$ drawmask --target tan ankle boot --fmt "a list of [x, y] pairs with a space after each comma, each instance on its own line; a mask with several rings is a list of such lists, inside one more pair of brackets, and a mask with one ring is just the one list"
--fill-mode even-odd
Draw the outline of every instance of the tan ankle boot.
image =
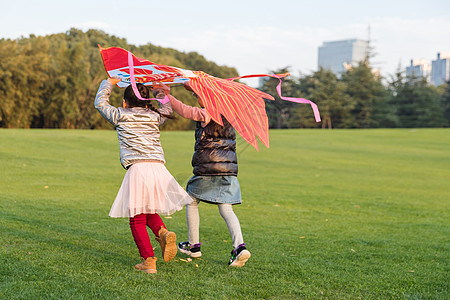
[[160, 244], [164, 261], [166, 262], [170, 261], [175, 257], [177, 252], [176, 239], [176, 234], [173, 232], [169, 231], [165, 228], [162, 227], [159, 231], [158, 233], [158, 237], [156, 237], [156, 239]]
[[155, 273], [157, 272], [156, 268], [156, 264], [157, 258], [155, 257], [149, 257], [141, 263], [134, 266], [137, 270], [141, 270], [147, 273]]

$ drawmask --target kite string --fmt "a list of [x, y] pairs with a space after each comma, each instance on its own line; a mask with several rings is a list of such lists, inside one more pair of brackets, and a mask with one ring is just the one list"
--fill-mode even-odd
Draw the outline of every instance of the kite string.
[[167, 95], [162, 99], [154, 98], [142, 98], [137, 88], [135, 79], [134, 72], [133, 56], [131, 52], [129, 50], [128, 53], [128, 63], [129, 67], [130, 79], [131, 85], [134, 92], [134, 93], [138, 99], [143, 100], [156, 100], [160, 102], [161, 104], [165, 104], [170, 101]]

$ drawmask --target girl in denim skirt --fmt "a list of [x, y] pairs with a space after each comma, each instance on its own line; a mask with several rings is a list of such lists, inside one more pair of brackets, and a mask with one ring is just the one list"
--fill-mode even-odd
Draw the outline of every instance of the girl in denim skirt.
[[[188, 181], [186, 189], [190, 196], [195, 200], [191, 203], [186, 205], [186, 215], [188, 231], [188, 241], [179, 243], [178, 248], [181, 252], [193, 257], [201, 257], [199, 237], [199, 217], [198, 206], [200, 202], [218, 205], [219, 212], [226, 223], [233, 242], [233, 250], [228, 264], [233, 267], [243, 267], [251, 255], [245, 246], [239, 221], [233, 210], [232, 205], [241, 204], [241, 193], [239, 183], [237, 178], [238, 168], [236, 150], [236, 134], [234, 129], [226, 119], [222, 118], [223, 126], [214, 122], [204, 108], [200, 98], [199, 103], [202, 108], [194, 107], [184, 104], [169, 94], [169, 87], [163, 86], [164, 90], [168, 96], [173, 110], [183, 117], [197, 121], [195, 133], [195, 150], [192, 160], [194, 176]], [[185, 89], [192, 91], [188, 83], [184, 83]]]

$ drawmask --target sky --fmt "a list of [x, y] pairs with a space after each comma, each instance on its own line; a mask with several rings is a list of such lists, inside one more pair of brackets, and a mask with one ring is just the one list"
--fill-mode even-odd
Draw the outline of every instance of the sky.
[[71, 27], [83, 30], [98, 29], [115, 36], [126, 39], [128, 43], [136, 45], [152, 44], [185, 52], [195, 51], [217, 64], [235, 67], [241, 75], [265, 73], [287, 67], [294, 76], [309, 75], [318, 69], [318, 49], [323, 42], [357, 38], [366, 40], [370, 38], [376, 56], [370, 61], [386, 78], [393, 74], [400, 66], [404, 69], [412, 59], [425, 59], [430, 62], [436, 58], [438, 52], [450, 52], [450, 0], [430, 0], [426, 1], [410, 0], [345, 1], [327, 0], [236, 0], [220, 1], [216, 0], [164, 1], [145, 0], [111, 1], [82, 0], [72, 1], [56, 0], [26, 1], [18, 0], [12, 1], [0, 0], [0, 39], [15, 39], [33, 34], [42, 35], [67, 32]]

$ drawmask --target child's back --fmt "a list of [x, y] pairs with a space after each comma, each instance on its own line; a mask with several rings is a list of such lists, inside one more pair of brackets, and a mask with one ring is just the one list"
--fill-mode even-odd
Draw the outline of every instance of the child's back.
[[[151, 106], [150, 101], [139, 100], [130, 86], [125, 89], [123, 107], [117, 108], [109, 104], [109, 99], [113, 85], [115, 81], [111, 78], [101, 83], [95, 101], [95, 107], [105, 119], [115, 126], [118, 136], [120, 148], [120, 160], [123, 167], [127, 170], [120, 188], [109, 214], [112, 217], [128, 217], [131, 231], [140, 254], [144, 262], [135, 266], [136, 269], [151, 273], [156, 273], [156, 258], [148, 234], [146, 225], [152, 230], [161, 246], [164, 261], [169, 261], [173, 259], [177, 252], [175, 232], [169, 232], [158, 214], [168, 215], [182, 209], [184, 205], [193, 202], [191, 198], [177, 182], [166, 168], [163, 150], [160, 141], [159, 125], [163, 123], [172, 111], [170, 103], [166, 103], [160, 111]], [[149, 98], [149, 89], [142, 85], [137, 85], [140, 97]]]
[[[113, 84], [106, 80], [101, 84], [95, 100], [95, 107], [105, 119], [115, 126], [118, 135], [120, 148], [120, 159], [122, 166], [126, 169], [134, 163], [140, 161], [160, 161], [165, 163], [164, 155], [160, 140], [159, 126], [166, 121], [166, 116], [173, 112], [170, 103], [166, 103], [158, 112], [154, 109], [138, 106], [131, 105], [150, 105], [136, 98], [136, 102], [130, 99], [128, 103], [124, 101], [124, 107], [117, 108], [109, 104], [109, 98]], [[148, 89], [142, 85], [138, 85], [141, 93], [144, 97], [148, 98]], [[130, 85], [125, 91], [124, 98], [132, 90]], [[132, 96], [127, 96], [132, 99]]]

